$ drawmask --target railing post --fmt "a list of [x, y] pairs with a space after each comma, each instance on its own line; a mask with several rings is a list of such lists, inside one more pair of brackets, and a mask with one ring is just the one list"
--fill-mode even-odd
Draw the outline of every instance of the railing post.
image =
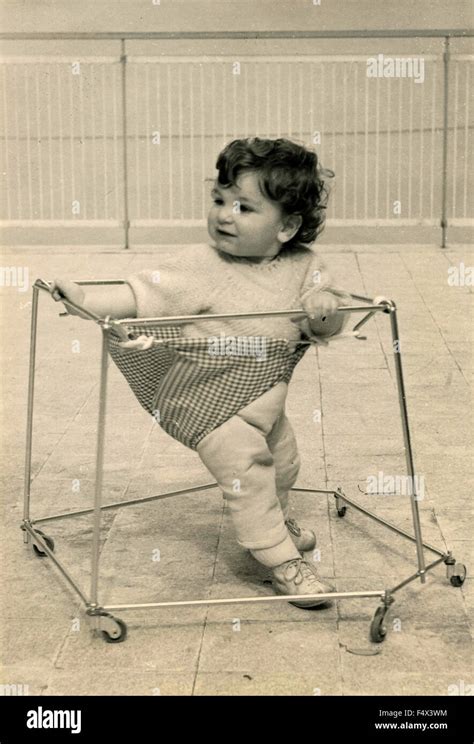
[[129, 231], [130, 227], [129, 216], [128, 172], [128, 153], [127, 128], [127, 60], [125, 44], [126, 42], [125, 38], [121, 38], [121, 53], [120, 57], [121, 69], [121, 85], [122, 107], [122, 141], [123, 185], [123, 211], [124, 233], [124, 248], [129, 249]]
[[441, 225], [442, 232], [441, 247], [446, 249], [447, 231], [448, 226], [447, 207], [448, 189], [447, 185], [448, 171], [448, 137], [449, 115], [449, 71], [450, 49], [450, 36], [444, 37], [444, 50], [443, 57], [444, 75], [443, 98], [443, 123], [442, 168], [442, 182]]

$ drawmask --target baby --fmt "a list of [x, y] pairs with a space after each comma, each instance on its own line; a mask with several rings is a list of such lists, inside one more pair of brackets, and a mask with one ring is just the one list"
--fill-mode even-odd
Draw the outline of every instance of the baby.
[[[302, 146], [282, 138], [274, 140], [253, 138], [234, 140], [219, 154], [216, 165], [218, 173], [212, 193], [213, 202], [208, 217], [209, 244], [185, 247], [169, 257], [159, 259], [155, 268], [128, 276], [126, 284], [85, 289], [67, 280], [55, 279], [50, 290], [102, 317], [129, 318], [173, 315], [232, 314], [304, 308], [308, 317], [300, 322], [287, 317], [235, 318], [213, 321], [195, 321], [182, 327], [185, 338], [267, 337], [297, 342], [306, 337], [320, 343], [341, 331], [348, 317], [337, 308], [350, 303], [350, 296], [333, 285], [320, 260], [310, 246], [324, 226], [328, 190], [323, 176], [332, 174], [319, 168], [316, 154]], [[250, 551], [254, 558], [271, 570], [275, 593], [302, 596], [291, 603], [306, 609], [327, 603], [325, 599], [306, 596], [333, 592], [335, 588], [320, 579], [313, 564], [302, 554], [315, 548], [315, 534], [289, 517], [288, 495], [298, 476], [299, 460], [294, 434], [285, 413], [287, 382], [280, 381], [203, 437], [196, 446], [200, 458], [222, 489], [231, 513], [239, 544]], [[146, 348], [146, 339], [140, 338], [121, 344], [126, 348]]]

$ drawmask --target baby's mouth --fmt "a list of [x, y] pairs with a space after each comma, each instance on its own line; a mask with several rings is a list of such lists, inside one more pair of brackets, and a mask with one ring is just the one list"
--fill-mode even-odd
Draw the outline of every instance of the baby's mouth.
[[236, 237], [235, 235], [227, 232], [219, 228], [216, 228], [216, 232], [220, 235], [224, 235], [228, 237]]

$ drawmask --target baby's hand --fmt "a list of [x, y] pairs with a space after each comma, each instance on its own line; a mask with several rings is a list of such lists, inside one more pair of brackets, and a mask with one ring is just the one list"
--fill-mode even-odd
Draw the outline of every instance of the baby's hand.
[[310, 319], [323, 322], [336, 314], [340, 304], [337, 298], [331, 292], [310, 290], [301, 297], [302, 307], [308, 315]]
[[305, 335], [317, 343], [327, 345], [327, 341], [322, 339], [339, 333], [344, 323], [345, 319], [342, 313], [338, 313], [338, 308], [343, 304], [343, 300], [338, 298], [336, 291], [327, 291], [310, 289], [302, 295], [301, 302], [303, 310], [307, 313], [308, 317], [297, 323]]
[[142, 334], [136, 338], [128, 341], [120, 342], [118, 345], [123, 348], [137, 351], [138, 350], [146, 350], [152, 347], [154, 343], [154, 337]]
[[[55, 278], [50, 287], [50, 293], [55, 301], [60, 301], [63, 299], [69, 300], [78, 305], [83, 305], [85, 298], [85, 294], [82, 288], [77, 284], [67, 279]], [[81, 313], [67, 306], [68, 314], [77, 315], [84, 317]]]

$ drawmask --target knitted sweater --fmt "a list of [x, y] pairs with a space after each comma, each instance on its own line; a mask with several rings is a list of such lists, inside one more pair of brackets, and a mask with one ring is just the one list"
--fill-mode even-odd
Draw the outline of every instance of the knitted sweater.
[[[334, 292], [342, 305], [344, 293], [333, 284], [321, 260], [311, 248], [285, 248], [271, 261], [260, 263], [221, 252], [206, 244], [179, 249], [175, 255], [154, 259], [154, 267], [130, 275], [126, 280], [134, 293], [138, 318], [175, 315], [220, 314], [296, 309], [301, 308], [301, 296], [309, 290]], [[184, 337], [235, 336], [263, 336], [297, 341], [301, 339], [301, 330], [286, 316], [242, 319], [229, 319], [217, 321], [195, 321], [182, 327]]]

